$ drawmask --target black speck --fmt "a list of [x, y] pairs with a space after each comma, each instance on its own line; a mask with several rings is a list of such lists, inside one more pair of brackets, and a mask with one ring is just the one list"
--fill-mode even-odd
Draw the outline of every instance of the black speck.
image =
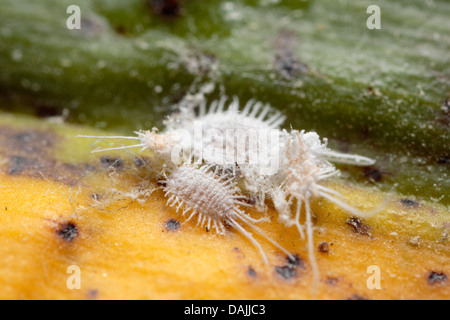
[[303, 267], [304, 265], [304, 263], [302, 259], [296, 254], [292, 257], [289, 257], [289, 256], [286, 258], [288, 265], [294, 268], [295, 267]]
[[420, 202], [419, 204], [417, 201], [409, 199], [400, 199], [401, 203], [407, 207], [411, 208], [415, 208], [420, 206]]
[[446, 275], [446, 274], [439, 272], [431, 271], [428, 277], [428, 280], [429, 284], [433, 285], [435, 284], [439, 284], [447, 281], [448, 279]]
[[127, 28], [123, 25], [118, 25], [115, 29], [117, 33], [124, 36], [128, 34], [128, 32]]
[[444, 156], [440, 157], [437, 161], [438, 164], [443, 164], [447, 165], [450, 164], [450, 156]]
[[40, 118], [46, 118], [50, 117], [61, 116], [61, 110], [58, 106], [50, 104], [44, 103], [36, 103], [35, 105], [34, 112], [35, 110], [35, 115]]
[[105, 156], [100, 159], [101, 164], [104, 166], [104, 167], [119, 170], [123, 167], [123, 163], [122, 160], [116, 158], [112, 158], [108, 156]]
[[295, 268], [294, 269], [291, 265], [288, 265], [284, 266], [277, 266], [276, 265], [275, 270], [282, 278], [287, 279], [293, 278], [296, 277], [297, 274]]
[[370, 227], [362, 223], [360, 219], [355, 217], [353, 217], [347, 221], [346, 224], [352, 227], [354, 233], [358, 233], [358, 234], [370, 236], [370, 231], [369, 233]]
[[255, 205], [257, 202], [257, 201], [256, 197], [251, 196], [253, 197], [250, 198], [246, 197], [240, 200], [244, 203], [251, 205]]
[[336, 286], [339, 281], [338, 278], [332, 277], [328, 277], [326, 281], [327, 284], [334, 286]]
[[308, 72], [310, 70], [306, 64], [300, 62], [293, 54], [289, 53], [281, 53], [276, 55], [275, 54], [274, 66], [275, 70], [277, 70], [281, 76], [288, 80], [297, 77], [297, 76]]
[[163, 180], [158, 180], [157, 183], [159, 186], [166, 187], [167, 185], [167, 181]]
[[375, 167], [363, 167], [363, 173], [364, 177], [373, 182], [378, 182], [382, 181], [383, 177], [383, 172], [379, 169]]
[[172, 231], [179, 229], [180, 225], [180, 222], [174, 219], [169, 219], [171, 220], [167, 221], [165, 225], [167, 230]]
[[141, 168], [147, 165], [147, 161], [141, 157], [136, 157], [134, 160], [134, 162], [136, 166], [136, 167]]
[[329, 252], [330, 244], [327, 242], [323, 242], [318, 246], [319, 252], [325, 253], [328, 253]]
[[248, 273], [250, 277], [255, 278], [256, 278], [257, 274], [253, 267], [251, 266], [249, 266], [248, 269]]
[[76, 226], [73, 222], [65, 222], [67, 223], [60, 224], [59, 227], [56, 232], [58, 236], [69, 242], [72, 242], [79, 232]]
[[181, 7], [180, 0], [147, 0], [146, 2], [151, 11], [154, 13], [167, 18], [172, 18], [177, 17], [180, 15]]
[[293, 278], [297, 276], [296, 268], [304, 266], [304, 262], [297, 254], [292, 257], [288, 257], [286, 258], [287, 264], [283, 266], [276, 266], [275, 269], [276, 273], [285, 279]]
[[94, 195], [93, 193], [91, 197], [93, 197], [91, 198], [97, 201], [101, 198], [100, 197], [97, 193], [94, 193]]

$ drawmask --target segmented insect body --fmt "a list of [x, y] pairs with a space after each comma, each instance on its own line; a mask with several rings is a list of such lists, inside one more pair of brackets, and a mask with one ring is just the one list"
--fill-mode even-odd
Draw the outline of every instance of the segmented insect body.
[[244, 177], [243, 181], [247, 191], [252, 200], [260, 210], [265, 209], [265, 197], [269, 190], [267, 186], [273, 183], [273, 179], [269, 179], [266, 174], [262, 174], [263, 169], [272, 165], [278, 168], [280, 142], [282, 144], [280, 127], [287, 118], [282, 113], [273, 109], [270, 105], [252, 100], [248, 101], [240, 112], [238, 99], [234, 97], [229, 106], [225, 107], [226, 97], [222, 97], [219, 101], [213, 101], [208, 110], [205, 102], [180, 108], [179, 112], [171, 117], [165, 122], [166, 126], [165, 132], [172, 132], [182, 129], [187, 130], [190, 136], [202, 141], [194, 145], [192, 154], [193, 158], [200, 158], [206, 164], [220, 165], [222, 169], [232, 171], [236, 176], [237, 172]]
[[140, 147], [142, 151], [146, 149], [151, 150], [165, 159], [167, 163], [174, 160], [174, 155], [180, 156], [180, 151], [184, 152], [181, 160], [178, 164], [198, 159], [206, 164], [220, 165], [224, 168], [231, 168], [235, 172], [238, 164], [241, 170], [247, 167], [254, 167], [261, 153], [260, 147], [265, 145], [256, 141], [261, 132], [267, 133], [271, 130], [280, 133], [279, 127], [287, 118], [280, 112], [273, 109], [270, 105], [252, 100], [248, 101], [243, 110], [239, 111], [239, 100], [235, 97], [226, 109], [225, 104], [228, 98], [224, 97], [218, 101], [213, 102], [207, 111], [205, 100], [198, 104], [183, 106], [164, 121], [165, 127], [161, 133], [155, 128], [151, 131], [137, 131], [135, 137], [123, 136], [77, 136], [81, 137], [107, 139], [119, 139], [136, 140], [140, 142], [136, 145], [96, 149], [92, 152], [100, 152]]
[[223, 97], [217, 101], [213, 101], [208, 109], [204, 100], [199, 103], [181, 107], [178, 113], [168, 118], [165, 122], [166, 127], [168, 131], [179, 128], [189, 128], [193, 130], [194, 120], [202, 122], [203, 129], [216, 128], [221, 131], [228, 129], [237, 129], [241, 128], [246, 129], [278, 129], [284, 122], [286, 118], [282, 113], [274, 109], [268, 104], [263, 104], [254, 100], [249, 100], [241, 111], [239, 108], [239, 101], [235, 96], [228, 107], [224, 107], [228, 97]]
[[[316, 132], [309, 132], [293, 130], [289, 133], [283, 129], [283, 135], [285, 142], [282, 152], [282, 164], [278, 180], [282, 182], [272, 188], [271, 197], [283, 223], [288, 226], [292, 225], [296, 226], [302, 238], [306, 237], [304, 230], [306, 228], [309, 258], [314, 276], [314, 283], [317, 284], [319, 279], [318, 269], [313, 246], [313, 229], [310, 202], [311, 198], [323, 197], [352, 213], [359, 216], [373, 214], [369, 212], [363, 212], [348, 205], [341, 194], [320, 184], [321, 181], [341, 174], [327, 159], [332, 159], [339, 162], [361, 165], [370, 165], [375, 162], [371, 159], [357, 155], [343, 154], [329, 150], [326, 146], [326, 139], [323, 144]], [[305, 210], [305, 226], [300, 224], [302, 206]], [[295, 215], [292, 214], [291, 207], [294, 203], [296, 206]]]
[[248, 101], [242, 111], [239, 110], [239, 101], [235, 96], [229, 106], [225, 108], [226, 96], [218, 101], [213, 101], [208, 110], [204, 100], [198, 105], [190, 105], [180, 108], [179, 112], [169, 117], [165, 122], [166, 127], [163, 133], [178, 133], [181, 141], [184, 135], [194, 139], [182, 145], [182, 149], [190, 150], [192, 158], [199, 159], [207, 164], [220, 165], [225, 168], [236, 170], [238, 165], [241, 170], [252, 165], [259, 160], [261, 144], [258, 144], [258, 137], [263, 132], [267, 134], [272, 130], [278, 130], [280, 125], [284, 122], [286, 117], [267, 104], [263, 104], [252, 100]]
[[177, 213], [181, 207], [183, 209], [182, 216], [188, 215], [187, 222], [195, 216], [199, 216], [197, 224], [203, 227], [205, 224], [209, 230], [212, 226], [219, 233], [225, 233], [224, 223], [229, 224], [253, 243], [260, 251], [265, 262], [268, 263], [267, 258], [260, 245], [255, 239], [252, 234], [244, 229], [241, 224], [244, 224], [257, 232], [288, 255], [291, 256], [290, 253], [268, 237], [257, 227], [253, 224], [261, 221], [252, 218], [243, 212], [239, 207], [247, 205], [240, 200], [246, 198], [240, 192], [232, 178], [225, 176], [217, 177], [215, 173], [211, 171], [211, 166], [204, 166], [197, 168], [190, 165], [183, 165], [172, 170], [165, 180], [160, 181], [165, 185], [164, 190], [165, 194], [168, 199], [167, 204], [170, 206], [177, 206]]
[[[199, 104], [183, 106], [165, 121], [166, 128], [159, 134], [156, 130], [136, 132], [136, 137], [90, 137], [94, 138], [116, 138], [137, 140], [139, 144], [111, 148], [94, 150], [94, 152], [125, 149], [136, 147], [150, 150], [161, 157], [167, 168], [169, 174], [164, 182], [169, 205], [184, 208], [183, 215], [190, 211], [189, 220], [196, 215], [200, 224], [214, 227], [218, 232], [223, 233], [223, 222], [228, 223], [250, 240], [261, 252], [267, 263], [267, 258], [251, 234], [244, 229], [241, 224], [245, 225], [266, 237], [269, 241], [289, 255], [287, 251], [266, 236], [253, 224], [257, 222], [241, 210], [243, 196], [235, 184], [238, 178], [243, 180], [248, 197], [256, 202], [257, 208], [264, 211], [266, 199], [270, 199], [279, 213], [279, 220], [288, 227], [295, 225], [300, 233], [301, 238], [305, 238], [305, 228], [308, 242], [308, 249], [316, 283], [319, 278], [313, 248], [313, 230], [310, 203], [311, 198], [322, 197], [355, 215], [361, 216], [372, 215], [375, 211], [363, 212], [348, 205], [342, 195], [335, 191], [321, 185], [321, 181], [340, 174], [330, 161], [358, 165], [372, 165], [374, 160], [357, 155], [338, 153], [328, 148], [326, 139], [322, 142], [317, 133], [293, 130], [289, 131], [278, 129], [285, 119], [281, 113], [262, 103], [249, 101], [240, 113], [237, 98], [225, 109], [226, 98], [213, 102], [208, 111], [204, 100]], [[277, 144], [269, 144], [270, 153], [264, 152], [267, 145], [263, 143], [252, 144], [255, 137], [251, 133], [255, 131], [259, 132], [270, 130]], [[277, 170], [271, 174], [260, 174], [263, 168], [268, 162], [277, 164]], [[170, 155], [181, 149], [189, 152], [176, 164]], [[228, 180], [216, 176], [212, 171], [212, 167], [218, 168], [222, 172], [230, 172]], [[302, 211], [305, 215], [305, 225], [300, 224]], [[255, 162], [249, 161], [256, 156], [260, 158]], [[201, 160], [195, 162], [197, 166], [191, 165], [193, 159]], [[226, 134], [229, 129], [231, 134]]]

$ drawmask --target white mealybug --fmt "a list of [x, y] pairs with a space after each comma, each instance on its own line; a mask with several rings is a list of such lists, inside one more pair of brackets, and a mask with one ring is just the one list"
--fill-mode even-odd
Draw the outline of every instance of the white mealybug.
[[[223, 232], [223, 222], [228, 223], [245, 236], [260, 250], [266, 263], [267, 259], [255, 238], [240, 225], [243, 224], [258, 232], [273, 244], [291, 257], [289, 253], [275, 242], [263, 234], [254, 224], [258, 221], [245, 214], [240, 208], [244, 204], [243, 199], [247, 198], [255, 202], [257, 209], [264, 211], [266, 200], [271, 200], [279, 214], [279, 221], [288, 227], [296, 225], [302, 239], [307, 237], [309, 258], [313, 270], [315, 283], [318, 283], [318, 269], [314, 254], [312, 217], [309, 199], [322, 197], [357, 216], [367, 216], [377, 211], [363, 212], [348, 205], [341, 194], [320, 184], [324, 180], [340, 174], [330, 161], [364, 166], [373, 165], [375, 161], [363, 156], [339, 153], [331, 150], [327, 147], [327, 140], [321, 141], [317, 133], [293, 130], [289, 131], [279, 129], [287, 117], [269, 106], [252, 100], [247, 103], [243, 110], [239, 112], [239, 102], [235, 97], [227, 108], [225, 106], [226, 98], [222, 97], [219, 101], [213, 101], [208, 111], [204, 100], [181, 105], [176, 113], [168, 117], [164, 123], [166, 127], [160, 134], [157, 130], [136, 132], [136, 137], [115, 136], [111, 137], [81, 136], [79, 137], [125, 139], [136, 140], [140, 143], [134, 145], [94, 150], [94, 152], [125, 149], [138, 147], [152, 151], [161, 158], [169, 172], [164, 182], [166, 195], [169, 199], [168, 204], [172, 206], [184, 207], [183, 214], [190, 212], [188, 220], [197, 215], [201, 225], [212, 225], [219, 232]], [[211, 170], [212, 166], [224, 172], [229, 172], [228, 179], [217, 177]], [[267, 163], [276, 164], [276, 171], [268, 174], [262, 174]], [[236, 181], [242, 181], [245, 188], [245, 193], [235, 186]], [[300, 224], [303, 208], [305, 213], [305, 225]], [[265, 136], [270, 131], [270, 143], [260, 138]], [[174, 160], [174, 155], [180, 156], [180, 151], [185, 152], [182, 157]]]
[[[318, 283], [318, 269], [314, 254], [313, 241], [313, 231], [310, 198], [322, 197], [339, 206], [357, 216], [367, 216], [375, 213], [378, 209], [368, 212], [363, 212], [348, 205], [342, 195], [335, 191], [320, 185], [321, 181], [327, 179], [340, 173], [327, 159], [332, 159], [339, 162], [357, 165], [370, 165], [375, 164], [373, 160], [362, 156], [338, 153], [327, 148], [326, 143], [322, 143], [318, 135], [314, 132], [308, 132], [293, 130], [289, 133], [283, 129], [285, 140], [284, 148], [282, 152], [282, 165], [277, 180], [283, 182], [273, 187], [271, 197], [283, 223], [288, 226], [292, 225], [296, 226], [302, 238], [305, 237], [303, 227], [300, 223], [301, 210], [304, 205], [306, 218], [305, 223], [307, 238], [309, 258], [314, 274], [314, 283]], [[295, 217], [291, 211], [291, 205], [295, 202], [296, 206]]]
[[198, 216], [197, 227], [199, 224], [202, 228], [206, 224], [208, 229], [215, 228], [218, 233], [225, 234], [224, 222], [230, 225], [247, 238], [254, 245], [258, 248], [262, 255], [265, 263], [269, 262], [259, 243], [253, 238], [252, 234], [244, 229], [241, 224], [243, 224], [254, 230], [289, 256], [293, 258], [290, 253], [267, 236], [257, 227], [253, 224], [265, 219], [256, 220], [252, 218], [241, 210], [239, 206], [248, 206], [241, 200], [246, 198], [240, 194], [240, 189], [236, 187], [236, 183], [230, 178], [225, 175], [219, 177], [211, 170], [211, 166], [202, 166], [198, 168], [190, 165], [184, 165], [179, 167], [175, 167], [165, 179], [160, 181], [164, 186], [165, 195], [168, 199], [167, 204], [170, 206], [176, 206], [177, 213], [181, 208], [183, 209], [182, 216], [189, 215], [186, 221], [191, 220], [194, 216]]

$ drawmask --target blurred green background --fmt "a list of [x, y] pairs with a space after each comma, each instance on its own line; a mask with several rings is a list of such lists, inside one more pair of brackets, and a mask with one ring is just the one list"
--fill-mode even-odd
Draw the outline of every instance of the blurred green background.
[[[289, 116], [284, 127], [317, 131], [322, 137], [327, 137], [332, 148], [345, 152], [357, 153], [377, 159], [376, 166], [361, 168], [340, 166], [345, 178], [386, 191], [396, 190], [408, 197], [450, 204], [450, 115], [449, 111], [450, 85], [450, 2], [445, 0], [356, 1], [248, 0], [225, 1], [213, 0], [43, 0], [39, 1], [1, 0], [0, 8], [0, 112], [29, 114], [44, 118], [57, 115], [66, 115], [66, 121], [130, 135], [133, 131], [161, 125], [163, 119], [186, 94], [208, 88], [207, 97], [211, 101], [224, 94], [238, 97], [242, 103], [252, 98], [268, 103]], [[381, 8], [381, 30], [369, 30], [366, 25], [367, 7], [375, 4]], [[68, 5], [78, 5], [81, 10], [81, 30], [69, 30], [66, 26]]]

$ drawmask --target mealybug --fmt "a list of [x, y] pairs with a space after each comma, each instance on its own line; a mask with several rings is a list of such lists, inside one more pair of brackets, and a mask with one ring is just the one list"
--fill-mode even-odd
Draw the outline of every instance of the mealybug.
[[258, 248], [262, 255], [265, 262], [268, 263], [267, 258], [260, 245], [254, 238], [251, 233], [247, 231], [243, 228], [242, 224], [254, 230], [289, 256], [291, 257], [290, 253], [268, 237], [257, 227], [253, 224], [261, 221], [252, 218], [241, 210], [240, 206], [248, 206], [241, 200], [246, 198], [241, 194], [241, 190], [237, 188], [233, 178], [230, 178], [225, 175], [217, 177], [211, 166], [202, 166], [198, 168], [191, 165], [185, 165], [175, 168], [161, 181], [164, 186], [165, 195], [168, 199], [167, 204], [170, 206], [176, 206], [177, 213], [181, 208], [183, 216], [188, 215], [187, 222], [197, 215], [197, 225], [203, 226], [206, 225], [208, 229], [214, 228], [219, 234], [225, 234], [224, 222], [228, 224], [234, 228], [248, 239], [254, 245]]
[[[265, 210], [265, 203], [267, 199], [271, 200], [279, 214], [279, 221], [288, 227], [296, 225], [302, 239], [307, 237], [309, 257], [313, 270], [315, 283], [318, 283], [318, 269], [314, 254], [312, 217], [309, 199], [320, 197], [324, 198], [357, 216], [366, 216], [379, 211], [363, 212], [348, 205], [342, 195], [331, 189], [321, 185], [321, 181], [339, 175], [338, 171], [331, 162], [337, 162], [364, 166], [373, 165], [375, 161], [363, 156], [339, 153], [328, 148], [326, 139], [322, 142], [317, 133], [293, 130], [289, 131], [279, 129], [287, 117], [269, 106], [250, 100], [241, 112], [238, 101], [235, 97], [229, 106], [225, 107], [226, 98], [222, 97], [219, 101], [213, 101], [208, 111], [204, 100], [183, 105], [164, 122], [166, 127], [160, 133], [155, 130], [136, 132], [137, 136], [88, 137], [138, 140], [138, 144], [97, 150], [93, 152], [125, 149], [137, 147], [150, 150], [161, 157], [167, 171], [166, 177], [162, 182], [170, 206], [177, 206], [177, 211], [183, 207], [183, 216], [189, 212], [188, 220], [198, 215], [198, 224], [214, 228], [221, 234], [224, 230], [224, 223], [231, 225], [248, 239], [260, 250], [266, 263], [267, 258], [259, 245], [250, 233], [243, 228], [244, 225], [254, 230], [291, 257], [289, 253], [275, 242], [263, 234], [255, 225], [258, 220], [253, 219], [240, 208], [246, 204], [242, 200], [252, 200], [260, 210]], [[270, 143], [255, 143], [254, 138], [262, 131], [271, 131]], [[276, 171], [269, 174], [261, 174], [267, 163], [275, 164]], [[178, 163], [172, 158], [180, 149], [186, 152]], [[245, 193], [235, 186], [237, 181], [242, 181], [245, 188]], [[217, 175], [211, 168], [228, 173], [228, 175]], [[300, 223], [303, 210], [305, 214], [305, 226]], [[254, 157], [259, 157], [257, 162], [250, 162]]]

